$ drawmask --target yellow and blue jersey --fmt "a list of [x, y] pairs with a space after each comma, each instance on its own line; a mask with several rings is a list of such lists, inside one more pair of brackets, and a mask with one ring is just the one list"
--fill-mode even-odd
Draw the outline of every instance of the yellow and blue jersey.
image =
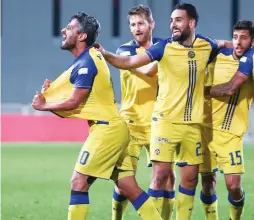
[[164, 118], [171, 121], [173, 123], [180, 123], [184, 124], [195, 123], [202, 123], [203, 119], [204, 91], [205, 70], [210, 59], [211, 53], [219, 47], [216, 42], [209, 38], [204, 37], [197, 34], [193, 45], [189, 47], [183, 45], [176, 41], [172, 41], [172, 39], [168, 39], [151, 46], [146, 52], [152, 61], [157, 60], [159, 69], [158, 80], [159, 87], [157, 99], [155, 104], [153, 117]]
[[97, 120], [108, 121], [118, 119], [120, 118], [114, 99], [114, 93], [109, 70], [105, 60], [99, 51], [92, 47], [89, 47], [73, 61], [72, 65], [67, 68], [56, 80], [52, 82], [50, 86], [43, 94], [46, 98], [46, 102], [57, 102], [65, 100], [69, 98], [74, 88], [86, 89], [90, 90], [89, 94], [81, 103], [77, 109], [68, 111], [54, 111], [54, 113], [62, 117], [74, 118], [78, 118], [90, 120]]
[[[238, 72], [239, 71], [247, 75], [251, 72], [252, 72], [252, 79], [254, 79], [254, 47], [253, 47], [247, 51], [240, 60], [239, 68]], [[253, 80], [253, 84], [254, 86], [254, 82]]]
[[[251, 77], [248, 79], [233, 96], [226, 96], [214, 98], [205, 101], [205, 116], [204, 125], [212, 128], [218, 130], [231, 133], [235, 135], [241, 136], [246, 132], [248, 125], [248, 116], [253, 94], [253, 89]], [[248, 60], [249, 59], [244, 56], [239, 60], [234, 59], [233, 54], [233, 49], [224, 48], [219, 50], [213, 64], [213, 68], [209, 68], [210, 72], [208, 73], [213, 80], [212, 85], [215, 85], [228, 82], [233, 76], [237, 71], [239, 71], [248, 76], [251, 76], [252, 72], [252, 68], [253, 62], [248, 64]], [[247, 64], [246, 66], [241, 64]]]
[[[124, 118], [127, 123], [129, 123], [140, 126], [146, 126], [150, 127], [151, 123], [152, 112], [154, 107], [154, 103], [156, 99], [158, 83], [157, 80], [157, 76], [153, 77], [149, 77], [145, 75], [135, 73], [130, 70], [120, 70], [121, 87], [122, 97], [120, 114]], [[125, 44], [124, 44], [117, 49], [117, 54], [128, 56], [132, 56], [141, 53], [145, 51], [145, 49], [137, 44], [135, 40], [133, 40]], [[154, 44], [163, 40], [157, 38], [152, 39], [153, 44]]]

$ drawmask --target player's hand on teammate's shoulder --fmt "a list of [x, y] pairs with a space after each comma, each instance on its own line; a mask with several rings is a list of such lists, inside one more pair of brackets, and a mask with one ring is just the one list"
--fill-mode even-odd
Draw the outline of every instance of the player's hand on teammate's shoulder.
[[32, 104], [31, 104], [34, 109], [37, 110], [44, 110], [44, 107], [46, 102], [45, 98], [41, 93], [37, 91], [36, 94], [33, 99]]
[[53, 82], [50, 80], [46, 79], [43, 84], [42, 86], [41, 93], [42, 93], [47, 90], [50, 86], [50, 84]]
[[93, 45], [93, 47], [94, 47], [103, 54], [101, 55], [104, 55], [105, 51], [105, 50], [99, 43], [95, 42]]

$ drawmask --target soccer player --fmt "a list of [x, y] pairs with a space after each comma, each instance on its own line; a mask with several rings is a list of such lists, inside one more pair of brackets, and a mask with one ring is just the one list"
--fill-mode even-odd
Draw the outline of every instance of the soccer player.
[[157, 60], [159, 68], [158, 79], [159, 88], [153, 114], [151, 132], [151, 159], [153, 162], [153, 167], [152, 182], [149, 190], [160, 193], [165, 187], [171, 169], [170, 164], [175, 162], [174, 156], [176, 153], [177, 163], [180, 167], [180, 181], [179, 192], [176, 201], [177, 220], [185, 220], [190, 219], [193, 207], [195, 191], [198, 180], [199, 165], [203, 162], [202, 156], [201, 135], [200, 127], [203, 120], [204, 90], [204, 85], [205, 69], [210, 58], [210, 54], [219, 47], [225, 46], [228, 43], [224, 41], [215, 41], [195, 33], [195, 29], [199, 17], [195, 7], [192, 4], [182, 3], [176, 5], [171, 15], [171, 23], [170, 27], [173, 35], [173, 39], [169, 38], [152, 46], [144, 53], [138, 54], [134, 56], [118, 56], [105, 50], [99, 45], [94, 45], [100, 50], [107, 61], [117, 68], [124, 69], [136, 68]]
[[71, 51], [75, 59], [65, 72], [57, 78], [43, 94], [37, 92], [32, 103], [34, 109], [42, 111], [51, 111], [62, 117], [79, 118], [88, 120], [90, 127], [90, 133], [80, 152], [71, 181], [71, 192], [68, 216], [68, 220], [85, 220], [88, 213], [89, 197], [88, 192], [90, 187], [97, 178], [110, 179], [114, 180], [118, 188], [121, 192], [133, 205], [143, 219], [161, 219], [161, 218], [152, 201], [147, 194], [140, 189], [136, 182], [130, 158], [128, 154], [127, 148], [129, 141], [129, 133], [127, 125], [120, 116], [114, 101], [114, 95], [108, 67], [101, 53], [91, 46], [99, 34], [100, 24], [94, 17], [88, 15], [83, 12], [80, 12], [71, 17], [69, 24], [62, 31], [63, 37], [61, 49]]
[[[219, 168], [224, 174], [225, 182], [229, 193], [228, 198], [230, 206], [230, 218], [233, 220], [240, 220], [242, 215], [245, 199], [245, 194], [242, 188], [241, 181], [241, 176], [244, 172], [243, 147], [243, 136], [247, 129], [248, 125], [248, 116], [253, 94], [253, 88], [251, 76], [253, 66], [253, 50], [249, 50], [253, 41], [254, 35], [254, 27], [252, 22], [244, 20], [237, 22], [233, 29], [233, 44], [234, 48], [230, 49], [224, 48], [219, 50], [214, 61], [209, 69], [208, 86], [214, 85], [210, 88], [206, 88], [213, 98], [208, 95], [205, 104], [205, 117], [202, 132], [202, 144], [204, 148], [204, 163], [199, 167], [202, 174], [202, 189], [200, 197], [204, 207], [207, 220], [218, 220], [216, 189], [216, 178], [215, 171]], [[248, 57], [249, 52], [252, 56]], [[247, 54], [243, 55], [247, 50]]]
[[[148, 157], [148, 165], [151, 165], [150, 161], [149, 150], [151, 131], [151, 121], [153, 108], [157, 93], [157, 63], [154, 62], [143, 67], [127, 70], [120, 70], [121, 76], [122, 100], [120, 113], [127, 124], [130, 131], [131, 139], [128, 148], [134, 170], [136, 172], [138, 161], [142, 147], [145, 147]], [[129, 10], [127, 18], [129, 23], [130, 31], [134, 39], [118, 48], [117, 53], [124, 56], [132, 56], [137, 54], [143, 52], [152, 45], [163, 40], [152, 37], [152, 33], [155, 23], [152, 16], [152, 13], [149, 7], [142, 5], [138, 5]], [[160, 213], [164, 204], [164, 212], [162, 216], [164, 220], [171, 219], [175, 199], [174, 198], [174, 187], [175, 179], [174, 172], [169, 176], [174, 179], [169, 180], [166, 189], [159, 194], [155, 194], [150, 189], [148, 193], [153, 200], [160, 200], [161, 202], [160, 207], [156, 207]], [[119, 193], [119, 190], [115, 187], [112, 203], [112, 220], [123, 220], [123, 214], [127, 206], [127, 199]]]

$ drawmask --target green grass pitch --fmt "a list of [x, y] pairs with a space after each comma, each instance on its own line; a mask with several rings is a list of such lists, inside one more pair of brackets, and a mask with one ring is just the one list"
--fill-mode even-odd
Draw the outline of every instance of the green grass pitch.
[[[69, 183], [73, 168], [75, 162], [80, 148], [82, 144], [65, 143], [63, 144], [38, 143], [34, 144], [2, 144], [2, 220], [62, 220], [67, 219], [67, 212], [70, 189]], [[90, 195], [90, 203], [88, 220], [111, 220], [111, 199], [113, 187], [113, 182], [104, 180], [97, 180], [91, 188]], [[244, 145], [245, 166], [246, 172], [243, 177], [243, 186], [246, 192], [246, 204], [243, 220], [254, 220], [254, 189], [253, 185], [254, 177], [254, 145]], [[229, 220], [229, 208], [227, 200], [227, 192], [224, 183], [223, 175], [219, 174], [217, 189], [217, 193], [219, 200], [219, 212], [220, 220]], [[145, 155], [143, 151], [139, 163], [139, 168], [137, 178], [140, 185], [144, 190], [147, 190], [151, 177], [151, 169], [146, 167]], [[197, 190], [194, 210], [192, 219], [196, 220], [200, 220], [204, 219], [203, 210], [199, 200], [200, 185]], [[127, 220], [140, 219], [133, 207], [129, 204], [125, 219]]]

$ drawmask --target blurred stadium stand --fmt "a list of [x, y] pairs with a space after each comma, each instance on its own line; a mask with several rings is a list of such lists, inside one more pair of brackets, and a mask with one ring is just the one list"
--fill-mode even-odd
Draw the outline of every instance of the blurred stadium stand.
[[[173, 4], [175, 0], [98, 0], [46, 0], [42, 1], [38, 0], [2, 0], [1, 4], [2, 18], [1, 20], [2, 24], [2, 85], [1, 89], [2, 95], [2, 113], [29, 114], [41, 114], [30, 109], [30, 103], [36, 91], [40, 89], [43, 82], [46, 78], [51, 79], [55, 79], [69, 64], [73, 59], [70, 53], [59, 49], [61, 40], [60, 29], [66, 25], [70, 16], [78, 11], [82, 10], [98, 18], [101, 24], [101, 33], [98, 40], [106, 48], [111, 51], [115, 51], [119, 45], [130, 40], [131, 38], [126, 17], [129, 8], [140, 3], [149, 5], [152, 9], [154, 18], [156, 22], [156, 27], [153, 35], [158, 37], [165, 38], [170, 35], [169, 28], [169, 19]], [[200, 20], [198, 25], [197, 32], [216, 39], [225, 39], [230, 40], [232, 36], [231, 29], [235, 19], [245, 19], [254, 20], [254, 15], [253, 11], [254, 5], [254, 0], [222, 0], [205, 1], [195, 0], [185, 0], [197, 6], [200, 16]], [[115, 89], [116, 99], [120, 103], [121, 95], [118, 70], [110, 66]], [[254, 110], [252, 109], [250, 120], [250, 128], [245, 140], [254, 142]], [[120, 13], [117, 12], [119, 6]], [[113, 21], [118, 18], [118, 22]]]

